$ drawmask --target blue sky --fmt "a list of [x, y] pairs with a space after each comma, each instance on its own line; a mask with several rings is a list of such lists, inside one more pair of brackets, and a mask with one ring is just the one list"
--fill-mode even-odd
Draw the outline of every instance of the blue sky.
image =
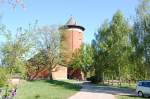
[[34, 23], [36, 19], [37, 20], [39, 25], [51, 25], [55, 24], [57, 25], [61, 25], [65, 24], [68, 19], [69, 19], [71, 15], [75, 18], [78, 24], [83, 26], [87, 29], [84, 33], [84, 42], [88, 43], [92, 42], [91, 41], [94, 37], [93, 35], [97, 30], [106, 18], [107, 19], [111, 19], [113, 15], [117, 10], [121, 10], [127, 18], [128, 18], [135, 15], [135, 8], [138, 4], [138, 0], [24, 0], [24, 2], [27, 8], [28, 9], [24, 10], [19, 6], [18, 6], [13, 10], [10, 5], [6, 4], [0, 5], [0, 15], [2, 15], [2, 19], [1, 22], [7, 26], [11, 31], [15, 31], [17, 27], [20, 27], [27, 28], [29, 23]]

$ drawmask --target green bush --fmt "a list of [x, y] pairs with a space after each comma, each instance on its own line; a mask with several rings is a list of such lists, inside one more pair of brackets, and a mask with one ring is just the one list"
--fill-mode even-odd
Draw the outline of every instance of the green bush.
[[0, 87], [2, 87], [7, 84], [7, 79], [8, 81], [6, 69], [4, 68], [0, 68]]
[[97, 83], [97, 81], [96, 76], [92, 76], [86, 79], [89, 81], [91, 81], [91, 83]]

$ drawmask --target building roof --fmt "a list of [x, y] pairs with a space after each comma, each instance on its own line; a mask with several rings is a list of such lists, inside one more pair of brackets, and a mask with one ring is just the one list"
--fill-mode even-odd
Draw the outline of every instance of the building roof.
[[64, 26], [66, 28], [78, 28], [82, 30], [83, 31], [86, 29], [82, 26], [78, 25], [77, 24], [76, 20], [72, 17], [71, 17]]
[[77, 25], [77, 24], [76, 20], [72, 17], [67, 21], [66, 25]]

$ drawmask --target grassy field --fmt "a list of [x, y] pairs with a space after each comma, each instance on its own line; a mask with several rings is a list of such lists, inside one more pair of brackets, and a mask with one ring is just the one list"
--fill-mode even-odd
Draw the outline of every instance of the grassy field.
[[150, 99], [148, 98], [143, 98], [135, 96], [117, 96], [117, 99]]
[[[124, 88], [135, 91], [136, 85], [135, 83], [130, 84], [130, 85], [127, 83], [122, 83], [120, 87], [118, 84], [114, 83], [113, 85], [109, 84], [111, 85], [105, 84], [99, 84], [101, 85], [114, 87], [119, 88]], [[122, 95], [118, 96], [120, 95], [116, 96], [117, 99], [150, 99], [150, 98], [143, 98], [135, 96], [120, 96]]]
[[[135, 90], [136, 86], [136, 84], [130, 84], [130, 85], [126, 83], [123, 83], [122, 86], [115, 85], [116, 87], [125, 88], [133, 90]], [[117, 96], [117, 99], [150, 99], [148, 98], [144, 98], [136, 96]]]
[[70, 96], [74, 94], [79, 91], [81, 87], [77, 85], [71, 83], [67, 81], [54, 81], [56, 80], [52, 81], [41, 80], [37, 81], [23, 81], [19, 87], [18, 86], [17, 95], [15, 98], [16, 99], [66, 99]]
[[121, 86], [116, 83], [115, 82], [112, 86], [112, 84], [106, 84], [108, 83], [104, 84], [97, 84], [99, 85], [106, 86], [110, 86], [118, 88], [125, 88], [133, 90], [135, 90], [136, 86], [136, 85], [137, 84], [133, 83], [129, 85], [128, 83], [122, 83]]
[[[135, 83], [130, 84], [130, 85], [126, 83], [122, 83], [122, 85], [120, 87], [118, 84], [110, 85], [108, 86], [112, 86], [120, 88], [124, 88], [129, 89], [135, 91], [136, 85]], [[143, 98], [135, 96], [117, 96], [117, 99], [150, 99], [148, 98]]]

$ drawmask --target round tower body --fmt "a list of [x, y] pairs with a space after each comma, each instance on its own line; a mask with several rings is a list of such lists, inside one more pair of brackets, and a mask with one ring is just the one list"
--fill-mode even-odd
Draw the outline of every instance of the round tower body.
[[66, 35], [67, 39], [66, 37], [66, 44], [68, 45], [66, 45], [68, 49], [70, 52], [74, 52], [76, 50], [80, 48], [83, 42], [83, 31], [81, 29], [75, 28], [70, 28], [66, 29], [67, 34], [66, 32]]
[[83, 33], [85, 29], [83, 29], [85, 28], [81, 26], [76, 24], [76, 22], [73, 18], [69, 18], [71, 19], [66, 23], [67, 24], [63, 26], [64, 28], [64, 30], [66, 33], [65, 32], [66, 38], [64, 42], [67, 49], [68, 53], [72, 53], [76, 50], [78, 50], [81, 46], [83, 42]]
[[[80, 50], [82, 43], [83, 45], [83, 33], [85, 29], [85, 28], [79, 25], [77, 25], [75, 19], [71, 17], [69, 20], [62, 28], [65, 34], [65, 39], [63, 40], [63, 44], [65, 47], [65, 52], [64, 50], [65, 55], [66, 59], [65, 57], [65, 62], [68, 63], [70, 63], [71, 60], [74, 52], [78, 51], [79, 48]], [[71, 67], [68, 67], [67, 71], [67, 75], [69, 79], [82, 79], [82, 73], [80, 69], [75, 70]]]

